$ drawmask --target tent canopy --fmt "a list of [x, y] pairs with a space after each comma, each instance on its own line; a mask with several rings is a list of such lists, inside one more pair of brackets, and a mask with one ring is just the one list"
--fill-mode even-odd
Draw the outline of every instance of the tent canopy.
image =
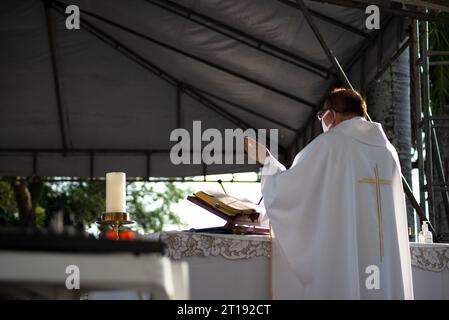
[[[278, 129], [281, 155], [286, 161], [321, 131], [314, 116], [331, 88], [339, 84], [336, 72], [297, 4], [288, 0], [102, 0], [72, 0], [64, 2], [35, 0], [5, 0], [0, 2], [0, 67], [0, 176], [39, 176], [102, 177], [109, 171], [126, 171], [129, 177], [172, 177], [256, 170], [252, 165], [173, 165], [169, 159], [170, 148], [176, 143], [169, 140], [170, 134], [176, 127], [191, 130], [193, 120], [201, 120], [202, 129], [215, 128], [222, 132], [227, 128]], [[312, 1], [304, 1], [326, 43], [340, 62], [354, 86], [362, 92], [402, 46], [407, 36], [405, 18], [381, 14], [381, 30], [367, 30], [364, 23], [368, 15], [360, 8], [349, 8]], [[81, 29], [67, 30], [65, 8], [73, 3], [81, 9]]]

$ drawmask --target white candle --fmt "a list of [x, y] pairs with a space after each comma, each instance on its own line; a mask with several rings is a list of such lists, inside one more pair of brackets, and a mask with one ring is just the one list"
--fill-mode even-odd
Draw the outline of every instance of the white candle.
[[112, 172], [106, 174], [106, 212], [126, 212], [126, 174], [122, 172]]

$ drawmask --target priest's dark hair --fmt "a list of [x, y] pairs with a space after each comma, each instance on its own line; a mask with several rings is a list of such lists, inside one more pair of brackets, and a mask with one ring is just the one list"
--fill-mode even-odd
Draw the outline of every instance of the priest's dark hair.
[[334, 88], [325, 100], [324, 103], [324, 109], [332, 108], [334, 110], [339, 113], [348, 114], [356, 114], [360, 116], [365, 117], [367, 110], [367, 106], [365, 101], [361, 95], [356, 91], [352, 89], [346, 88]]

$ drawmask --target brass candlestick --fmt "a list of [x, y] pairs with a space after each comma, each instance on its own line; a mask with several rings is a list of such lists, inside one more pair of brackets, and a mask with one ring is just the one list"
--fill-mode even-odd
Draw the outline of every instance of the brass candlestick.
[[106, 212], [101, 215], [101, 219], [97, 221], [98, 224], [105, 225], [111, 225], [116, 234], [116, 240], [120, 239], [119, 238], [119, 230], [120, 226], [128, 224], [132, 224], [135, 222], [129, 219], [129, 214], [125, 212]]

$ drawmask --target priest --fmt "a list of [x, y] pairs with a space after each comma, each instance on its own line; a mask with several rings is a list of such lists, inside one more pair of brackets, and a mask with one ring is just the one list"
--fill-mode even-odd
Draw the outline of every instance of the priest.
[[292, 165], [288, 170], [273, 157], [267, 149], [249, 138], [245, 138], [245, 150], [262, 164], [262, 191], [266, 211], [274, 232], [273, 245], [273, 297], [287, 299], [413, 299], [413, 293], [407, 221], [399, 158], [395, 149], [387, 139], [381, 125], [366, 120], [366, 103], [359, 93], [353, 90], [340, 88], [332, 91], [325, 101], [322, 109], [317, 115], [322, 124], [323, 133], [316, 138], [296, 156]]

